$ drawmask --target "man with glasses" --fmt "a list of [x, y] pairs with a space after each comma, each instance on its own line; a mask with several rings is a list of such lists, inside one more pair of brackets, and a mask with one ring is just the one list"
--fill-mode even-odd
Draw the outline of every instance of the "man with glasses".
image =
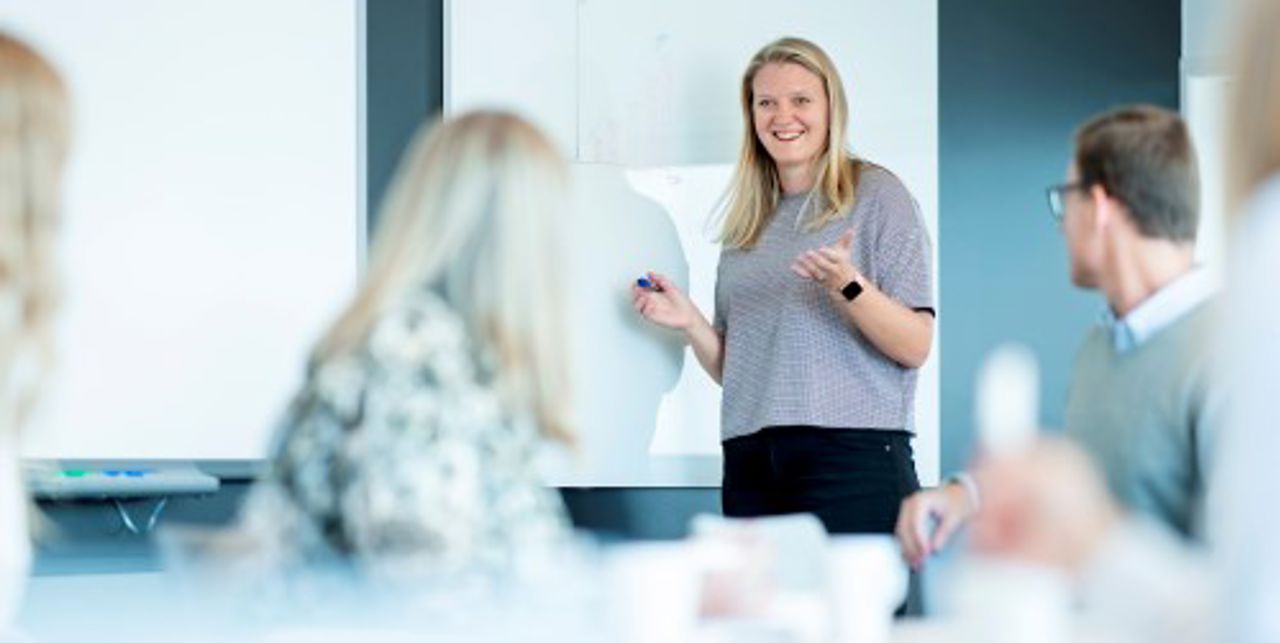
[[[1070, 278], [1077, 287], [1100, 290], [1108, 304], [1103, 322], [1089, 332], [1077, 355], [1066, 408], [1065, 434], [1083, 447], [1103, 469], [1112, 492], [1127, 508], [1166, 524], [1187, 538], [1198, 538], [1208, 445], [1218, 422], [1221, 392], [1210, 385], [1211, 349], [1206, 343], [1211, 325], [1213, 284], [1208, 275], [1194, 264], [1194, 246], [1198, 224], [1199, 192], [1195, 156], [1186, 126], [1178, 114], [1153, 106], [1134, 106], [1099, 115], [1078, 129], [1066, 182], [1047, 188], [1050, 212], [1064, 234], [1070, 258]], [[955, 530], [968, 521], [980, 504], [981, 491], [970, 477], [961, 473], [940, 487], [916, 493], [904, 501], [896, 531], [908, 562], [917, 567], [943, 547]]]

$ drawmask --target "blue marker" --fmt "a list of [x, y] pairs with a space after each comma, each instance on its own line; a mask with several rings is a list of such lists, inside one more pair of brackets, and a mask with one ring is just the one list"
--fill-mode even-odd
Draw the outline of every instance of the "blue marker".
[[645, 277], [640, 277], [636, 282], [638, 287], [656, 292], [662, 292], [663, 288], [655, 282]]

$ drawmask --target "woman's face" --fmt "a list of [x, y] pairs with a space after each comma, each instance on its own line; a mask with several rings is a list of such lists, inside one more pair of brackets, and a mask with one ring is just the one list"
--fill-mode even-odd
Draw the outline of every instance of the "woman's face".
[[779, 169], [783, 170], [811, 165], [818, 156], [825, 151], [829, 127], [828, 100], [821, 78], [799, 65], [790, 63], [769, 63], [760, 68], [752, 79], [752, 110], [755, 133]]

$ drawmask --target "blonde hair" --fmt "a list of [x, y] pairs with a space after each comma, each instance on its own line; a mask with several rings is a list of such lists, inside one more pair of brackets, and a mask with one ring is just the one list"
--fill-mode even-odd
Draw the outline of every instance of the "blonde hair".
[[1234, 68], [1234, 86], [1228, 137], [1229, 181], [1229, 211], [1237, 212], [1252, 191], [1270, 176], [1280, 171], [1280, 3], [1273, 0], [1260, 0], [1247, 4], [1237, 23]]
[[61, 182], [70, 138], [68, 94], [64, 82], [49, 62], [32, 48], [11, 35], [0, 33], [0, 406], [14, 405], [1, 411], [20, 428], [34, 397], [34, 382], [17, 382], [22, 359], [35, 358], [39, 374], [52, 360], [52, 321], [59, 295], [54, 245], [59, 224]]
[[817, 160], [818, 177], [812, 192], [821, 198], [821, 209], [805, 228], [812, 230], [819, 229], [848, 212], [854, 204], [857, 179], [861, 165], [845, 148], [848, 114], [847, 101], [838, 71], [826, 53], [814, 43], [800, 38], [785, 37], [768, 44], [753, 56], [742, 76], [740, 95], [744, 128], [738, 163], [728, 192], [723, 226], [719, 240], [730, 247], [744, 249], [754, 247], [778, 204], [781, 187], [776, 165], [755, 133], [753, 113], [753, 79], [760, 69], [769, 64], [796, 64], [814, 74], [822, 81], [828, 101], [828, 138], [821, 158]]
[[545, 435], [572, 443], [567, 414], [568, 381], [559, 274], [561, 215], [567, 204], [566, 164], [546, 137], [521, 118], [502, 112], [472, 112], [419, 130], [400, 165], [386, 196], [363, 284], [347, 309], [342, 313], [319, 344], [313, 358], [317, 361], [359, 349], [380, 315], [413, 289], [435, 288], [460, 314], [476, 341], [498, 359], [497, 386], [507, 403], [533, 410]]

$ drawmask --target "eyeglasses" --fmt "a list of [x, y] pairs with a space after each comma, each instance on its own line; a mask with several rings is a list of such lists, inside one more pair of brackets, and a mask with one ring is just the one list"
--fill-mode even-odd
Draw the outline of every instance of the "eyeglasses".
[[1060, 224], [1065, 214], [1065, 198], [1066, 194], [1073, 190], [1085, 190], [1088, 186], [1083, 182], [1078, 181], [1055, 185], [1046, 188], [1046, 194], [1051, 215], [1055, 222]]

